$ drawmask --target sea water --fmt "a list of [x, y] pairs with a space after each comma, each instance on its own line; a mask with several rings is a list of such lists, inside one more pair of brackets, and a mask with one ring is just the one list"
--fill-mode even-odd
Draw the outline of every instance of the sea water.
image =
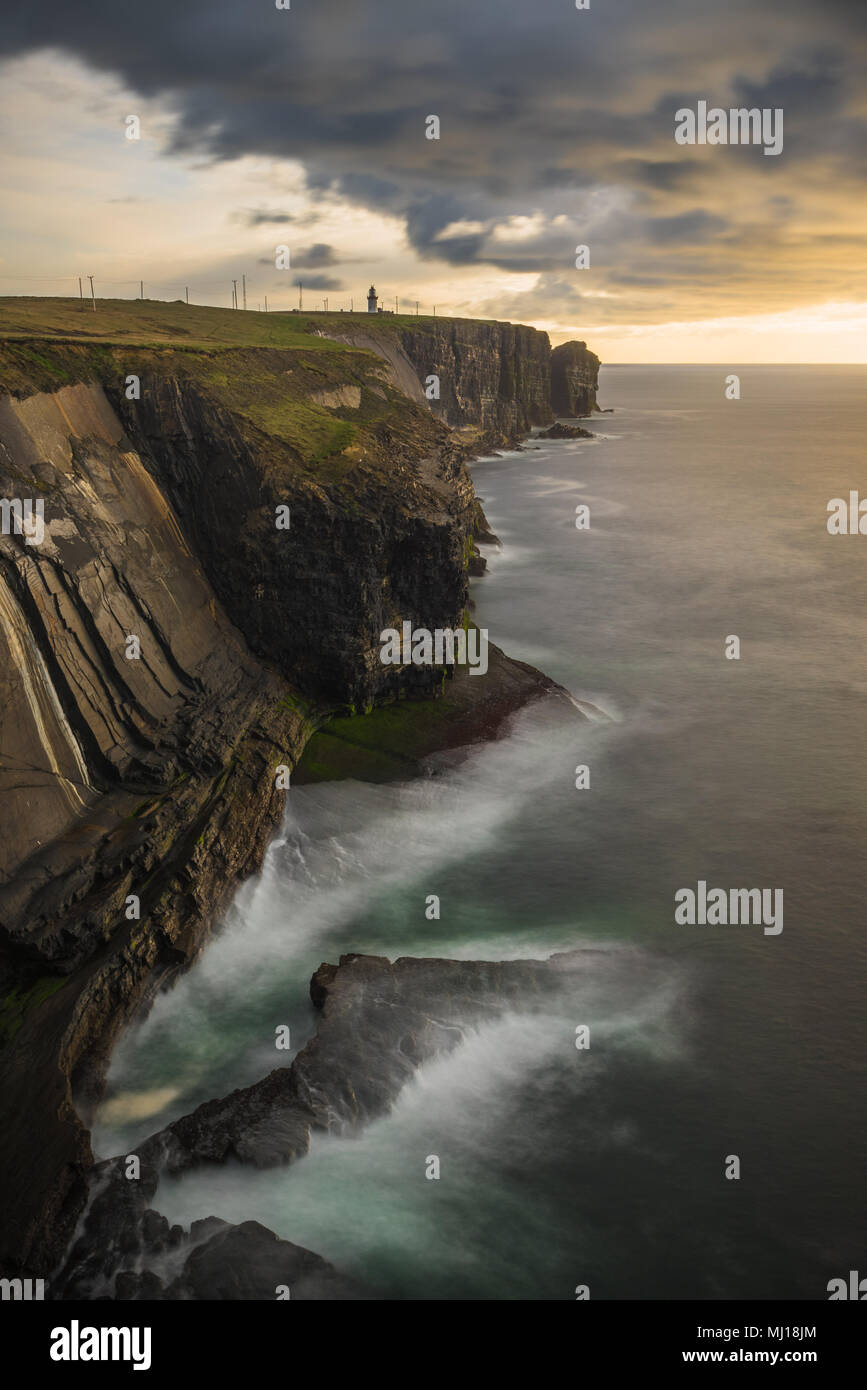
[[[605, 717], [571, 726], [538, 705], [515, 718], [507, 736], [439, 775], [400, 785], [331, 784], [294, 788], [261, 875], [243, 886], [201, 960], [118, 1046], [94, 1142], [101, 1155], [120, 1152], [201, 1102], [256, 1080], [292, 1055], [274, 1050], [275, 1029], [288, 1023], [296, 1049], [316, 1028], [307, 990], [312, 971], [346, 951], [502, 960], [594, 946], [574, 995], [541, 1018], [511, 1013], [420, 1071], [389, 1113], [354, 1137], [315, 1137], [309, 1156], [286, 1169], [258, 1172], [236, 1165], [162, 1182], [155, 1205], [173, 1221], [255, 1219], [323, 1256], [385, 1298], [572, 1298], [586, 1284], [592, 1298], [826, 1298], [826, 1281], [862, 1264], [867, 959], [864, 762], [867, 745], [867, 537], [828, 535], [827, 503], [864, 484], [867, 367], [663, 367], [603, 368], [594, 441], [540, 441], [473, 465], [474, 482], [503, 549], [487, 549], [489, 573], [473, 582], [474, 618], [509, 655], [536, 664]], [[674, 894], [699, 883], [782, 891], [786, 926], [775, 936], [756, 926], [677, 925]], [[725, 377], [740, 375], [741, 399], [726, 400]], [[590, 1025], [590, 1049], [575, 1049], [575, 1026]], [[426, 920], [427, 895], [441, 897], [441, 919]], [[576, 506], [590, 507], [590, 528], [575, 528]], [[430, 1154], [440, 1157], [440, 1179], [424, 1177]], [[577, 767], [589, 768], [589, 786], [576, 788]]]

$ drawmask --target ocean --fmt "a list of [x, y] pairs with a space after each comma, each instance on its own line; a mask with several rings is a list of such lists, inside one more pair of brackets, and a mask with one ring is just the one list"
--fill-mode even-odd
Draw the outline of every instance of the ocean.
[[[162, 1182], [154, 1205], [173, 1221], [254, 1219], [324, 1256], [385, 1299], [573, 1299], [580, 1285], [595, 1299], [825, 1299], [827, 1281], [863, 1267], [867, 948], [865, 944], [867, 687], [864, 614], [867, 537], [828, 535], [827, 502], [866, 485], [867, 367], [616, 366], [602, 369], [595, 441], [540, 441], [471, 466], [500, 549], [488, 548], [489, 572], [472, 583], [473, 618], [508, 655], [534, 663], [600, 712], [598, 719], [569, 726], [538, 705], [515, 718], [507, 736], [439, 775], [400, 785], [327, 784], [294, 788], [260, 877], [244, 885], [201, 960], [118, 1045], [93, 1142], [100, 1156], [134, 1151], [135, 1142], [201, 1102], [258, 1079], [289, 1055], [274, 1052], [275, 1027], [287, 1023], [299, 1048], [316, 1025], [306, 990], [313, 970], [344, 952], [502, 959], [594, 946], [574, 1001], [546, 1018], [513, 1015], [473, 1035], [457, 1052], [423, 1069], [389, 1114], [353, 1138], [317, 1137], [308, 1156], [287, 1169], [256, 1172], [233, 1165]], [[698, 886], [782, 890], [783, 930], [771, 935], [760, 925], [678, 925], [674, 894]], [[440, 895], [441, 920], [425, 919], [425, 898]], [[738, 373], [742, 398], [726, 400], [725, 378]], [[575, 1049], [576, 1025], [590, 1025], [590, 1049]], [[424, 1178], [428, 1155], [440, 1157], [441, 1179]], [[589, 530], [574, 525], [579, 505], [590, 507]], [[589, 787], [576, 788], [577, 767], [589, 768]]]

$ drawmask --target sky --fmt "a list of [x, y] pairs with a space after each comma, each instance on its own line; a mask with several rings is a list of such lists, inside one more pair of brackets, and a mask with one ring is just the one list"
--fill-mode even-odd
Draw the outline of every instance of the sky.
[[[9, 9], [0, 28], [0, 294], [78, 294], [78, 275], [93, 275], [98, 297], [148, 296], [229, 306], [232, 281], [246, 274], [249, 307], [293, 308], [302, 282], [305, 308], [361, 308], [371, 281], [389, 307], [529, 323], [548, 331], [553, 342], [583, 338], [608, 362], [867, 362], [867, 2], [858, 0], [593, 0], [580, 11], [572, 0], [292, 0], [289, 10], [267, 0], [91, 0]], [[752, 107], [783, 112], [783, 149], [769, 157], [760, 145], [677, 143], [676, 112], [704, 101], [712, 108]], [[589, 266], [576, 268], [576, 247], [589, 247]], [[289, 269], [275, 265], [279, 246], [289, 247]], [[439, 118], [439, 140], [427, 139], [431, 115]], [[140, 122], [140, 139], [127, 139], [131, 115]]]

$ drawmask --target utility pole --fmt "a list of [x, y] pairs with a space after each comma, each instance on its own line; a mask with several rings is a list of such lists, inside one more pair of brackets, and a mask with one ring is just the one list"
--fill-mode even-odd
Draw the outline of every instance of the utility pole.
[[303, 310], [303, 284], [299, 281], [299, 310]]
[[433, 315], [436, 316], [436, 307], [434, 304], [433, 309]]
[[237, 280], [233, 280], [232, 282], [233, 286], [233, 308], [237, 310]]
[[267, 294], [264, 298], [265, 310], [265, 312], [268, 312], [268, 305]]
[[243, 310], [247, 310], [246, 285], [246, 277], [244, 273], [242, 276], [243, 306]]
[[399, 302], [397, 294], [395, 297], [395, 313], [398, 314], [399, 312]]
[[82, 279], [79, 275], [78, 279], [80, 295], [81, 305], [83, 311], [83, 296]]
[[186, 300], [187, 306], [189, 303], [189, 287], [185, 287]]
[[416, 301], [416, 308], [415, 313], [416, 311], [416, 316], [418, 316], [419, 308], [419, 303], [420, 302]]
[[353, 297], [351, 297], [350, 302], [350, 313], [354, 312], [354, 301]]
[[96, 311], [94, 288], [93, 281], [94, 277], [92, 275], [88, 276], [90, 281], [92, 302], [93, 311]]
[[140, 297], [143, 301], [144, 299], [143, 288], [143, 281], [140, 281]]

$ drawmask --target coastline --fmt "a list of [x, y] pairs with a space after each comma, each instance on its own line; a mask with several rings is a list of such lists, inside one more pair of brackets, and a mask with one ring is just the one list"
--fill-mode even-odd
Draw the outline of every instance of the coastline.
[[[0, 482], [10, 495], [25, 486], [46, 501], [45, 546], [29, 550], [12, 535], [0, 541], [0, 578], [9, 596], [5, 637], [25, 669], [4, 709], [4, 744], [20, 750], [20, 765], [40, 770], [32, 790], [14, 762], [3, 767], [9, 825], [0, 891], [1, 1104], [17, 1120], [0, 1135], [0, 1270], [39, 1279], [58, 1264], [81, 1213], [93, 1160], [88, 1132], [113, 1046], [164, 985], [193, 964], [239, 883], [258, 871], [284, 809], [275, 767], [308, 776], [416, 774], [432, 754], [457, 758], [459, 748], [498, 736], [511, 714], [538, 697], [559, 701], [567, 717], [579, 715], [555, 681], [494, 649], [486, 677], [444, 679], [444, 699], [435, 699], [437, 672], [384, 668], [377, 660], [376, 633], [405, 614], [429, 628], [452, 626], [466, 611], [468, 578], [484, 568], [475, 543], [491, 537], [463, 460], [551, 419], [548, 338], [532, 330], [443, 319], [430, 327], [378, 324], [379, 349], [405, 369], [436, 345], [445, 370], [458, 369], [457, 345], [472, 348], [474, 367], [443, 419], [399, 388], [380, 354], [322, 338], [316, 323], [198, 308], [110, 305], [108, 341], [91, 342], [65, 301], [16, 305], [0, 351], [0, 431], [5, 443]], [[596, 358], [580, 350], [582, 377], [568, 387], [590, 401]], [[117, 633], [139, 632], [147, 660], [128, 661]], [[117, 387], [131, 367], [147, 389], [132, 399]], [[275, 533], [273, 513], [291, 500], [291, 534]], [[201, 342], [177, 344], [194, 320]], [[16, 314], [36, 315], [23, 337]]]
[[[134, 1148], [141, 1165], [140, 1181], [128, 1183], [123, 1156], [93, 1163], [84, 1176], [89, 1196], [77, 1213], [75, 1241], [60, 1254], [56, 1276], [61, 1298], [93, 1297], [115, 1275], [127, 1298], [262, 1297], [273, 1275], [273, 1260], [297, 1269], [301, 1298], [365, 1298], [367, 1294], [310, 1251], [301, 1251], [256, 1222], [226, 1223], [216, 1215], [182, 1233], [151, 1207], [162, 1172], [173, 1173], [199, 1162], [221, 1162], [249, 1153], [255, 1166], [288, 1162], [306, 1152], [312, 1128], [328, 1128], [333, 1119], [298, 1108], [299, 1066], [321, 1047], [319, 1031], [289, 1068], [282, 1068], [245, 1090], [210, 1101]], [[481, 678], [457, 671], [436, 700], [405, 700], [356, 716], [336, 716], [308, 735], [292, 779], [298, 785], [342, 779], [382, 782], [420, 777], [468, 756], [476, 745], [502, 737], [512, 716], [539, 700], [550, 701], [564, 719], [582, 721], [588, 717], [565, 689], [529, 664], [513, 660], [489, 643], [489, 671]], [[117, 1251], [139, 1250], [138, 1261], [158, 1265], [170, 1250], [178, 1273], [173, 1285], [163, 1287], [147, 1273], [123, 1273], [128, 1260]], [[414, 1065], [454, 1042], [474, 1016], [467, 1003], [453, 1005], [454, 1025], [416, 1055]], [[213, 1292], [225, 1288], [241, 1246], [254, 1266], [265, 1264], [260, 1282], [234, 1284], [232, 1295]], [[328, 992], [321, 969], [311, 982], [311, 997], [319, 1008]], [[474, 968], [511, 977], [518, 963], [484, 962]], [[513, 989], [501, 996], [489, 984], [488, 1012], [518, 998]], [[182, 1158], [175, 1136], [195, 1133], [204, 1122], [205, 1129]], [[99, 1078], [93, 1077], [93, 1095], [100, 1092], [111, 1056], [106, 1050]], [[325, 1068], [320, 1083], [340, 1090], [339, 1080]], [[541, 961], [526, 964], [543, 974], [554, 966]], [[405, 964], [422, 970], [431, 963], [418, 959]], [[471, 969], [467, 963], [455, 964], [460, 973]], [[380, 961], [378, 966], [392, 970], [390, 962]]]
[[[257, 1168], [287, 1165], [308, 1153], [312, 1134], [359, 1128], [388, 1109], [416, 1067], [459, 1044], [466, 1031], [509, 1010], [530, 1011], [548, 1007], [569, 980], [600, 952], [590, 946], [544, 960], [467, 962], [408, 957], [398, 960], [348, 953], [335, 965], [322, 964], [310, 980], [310, 997], [321, 1017], [315, 1032], [291, 1064], [242, 1089], [205, 1102], [134, 1147], [142, 1171], [130, 1197], [123, 1155], [99, 1161], [90, 1172], [90, 1199], [58, 1277], [61, 1298], [92, 1297], [114, 1277], [126, 1298], [270, 1297], [275, 1267], [297, 1269], [298, 1298], [363, 1299], [376, 1295], [341, 1274], [310, 1250], [301, 1250], [257, 1222], [227, 1223], [217, 1214], [193, 1222], [188, 1230], [170, 1224], [155, 1208], [161, 1176], [174, 1177], [204, 1164], [239, 1162]], [[293, 773], [293, 786], [349, 780], [383, 783], [433, 775], [466, 759], [477, 745], [504, 737], [513, 715], [539, 701], [549, 702], [560, 718], [582, 722], [599, 715], [534, 666], [513, 659], [489, 641], [489, 668], [482, 678], [455, 667], [436, 699], [395, 701], [364, 714], [336, 713], [308, 735]], [[131, 1272], [118, 1247], [138, 1251], [136, 1273]], [[242, 1277], [232, 1271], [239, 1257], [256, 1273]], [[171, 1280], [156, 1277], [170, 1255]]]
[[[210, 879], [198, 882], [194, 914], [175, 894], [171, 934], [145, 941], [131, 927], [114, 936], [98, 955], [71, 975], [56, 992], [26, 1013], [4, 1056], [3, 1101], [9, 1113], [29, 1114], [25, 1134], [0, 1138], [0, 1162], [18, 1177], [20, 1196], [4, 1220], [3, 1267], [35, 1278], [58, 1266], [79, 1221], [95, 1169], [88, 1129], [103, 1091], [113, 1049], [123, 1031], [146, 1012], [159, 991], [194, 964], [241, 879], [260, 871], [267, 845], [281, 822], [282, 798], [272, 796], [266, 812], [254, 811], [257, 831], [252, 843], [244, 843], [248, 814], [238, 815], [239, 802], [267, 782], [267, 764], [280, 759], [285, 740], [261, 709], [249, 745], [262, 770], [251, 779], [248, 769], [223, 783], [216, 830], [211, 806], [212, 837], [221, 836], [221, 856], [212, 866]], [[566, 691], [531, 665], [513, 660], [489, 643], [490, 670], [481, 678], [459, 672], [443, 682], [443, 693], [436, 699], [410, 698], [377, 707], [370, 714], [310, 720], [294, 713], [293, 780], [300, 784], [339, 777], [385, 781], [423, 775], [425, 760], [439, 754], [454, 759], [480, 742], [500, 737], [512, 715], [539, 698], [557, 702], [566, 717], [582, 717]]]

